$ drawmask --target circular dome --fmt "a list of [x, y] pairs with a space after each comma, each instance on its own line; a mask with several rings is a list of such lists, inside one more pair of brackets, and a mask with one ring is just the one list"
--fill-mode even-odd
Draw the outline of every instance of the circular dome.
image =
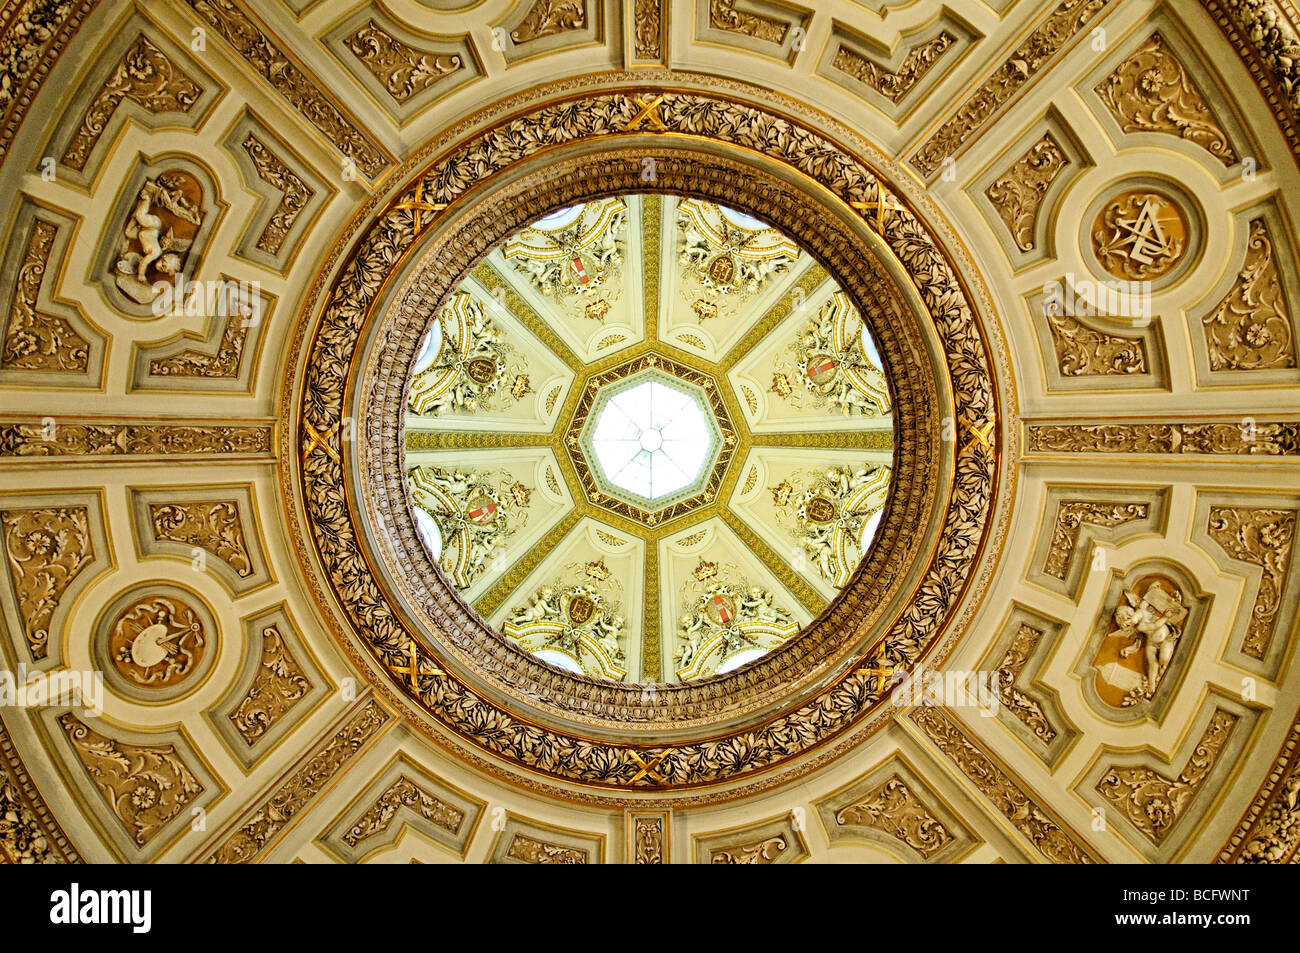
[[[357, 644], [387, 675], [379, 684], [423, 729], [514, 776], [542, 775], [601, 788], [696, 788], [802, 771], [811, 751], [846, 733], [875, 730], [892, 681], [943, 642], [979, 563], [997, 494], [1003, 431], [983, 327], [952, 262], [925, 220], [870, 166], [806, 125], [703, 93], [680, 91], [661, 120], [691, 133], [689, 141], [637, 130], [635, 95], [619, 92], [533, 108], [441, 152], [365, 220], [332, 285], [305, 355], [300, 397], [301, 504], [321, 568]], [[695, 481], [670, 489], [618, 481], [592, 443], [610, 401], [650, 381], [689, 397], [710, 436]], [[743, 158], [712, 147], [720, 142], [749, 144]], [[656, 419], [642, 416], [636, 443]]]
[[842, 287], [792, 237], [745, 212], [699, 198], [632, 192], [549, 210], [501, 242], [434, 312], [412, 369], [403, 419], [411, 500], [427, 551], [463, 600], [509, 641], [550, 664], [599, 679], [659, 683], [694, 680], [741, 668], [787, 642], [821, 613], [848, 582], [879, 525], [891, 482], [894, 424], [888, 386], [869, 327]]

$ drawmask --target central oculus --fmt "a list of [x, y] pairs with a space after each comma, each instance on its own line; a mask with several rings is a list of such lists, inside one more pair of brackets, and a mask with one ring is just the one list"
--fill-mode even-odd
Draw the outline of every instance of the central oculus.
[[603, 483], [627, 494], [635, 500], [653, 503], [696, 483], [720, 445], [720, 435], [702, 396], [687, 386], [650, 372], [619, 385], [609, 386], [598, 398], [599, 409], [593, 416], [590, 444]]
[[720, 472], [737, 440], [713, 378], [659, 355], [651, 354], [589, 379], [566, 442], [591, 502], [650, 526], [673, 518], [714, 500]]

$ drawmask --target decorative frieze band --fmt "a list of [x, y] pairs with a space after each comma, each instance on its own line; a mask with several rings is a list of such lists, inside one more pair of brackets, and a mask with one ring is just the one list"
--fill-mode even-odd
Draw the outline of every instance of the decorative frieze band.
[[1300, 421], [1268, 421], [1245, 418], [1238, 422], [1063, 423], [1030, 423], [1025, 426], [1025, 449], [1028, 454], [1087, 454], [1293, 456], [1300, 455]]
[[249, 423], [133, 423], [45, 419], [40, 422], [0, 421], [0, 461], [16, 462], [32, 458], [121, 458], [193, 456], [216, 457], [222, 456], [272, 458], [274, 424], [269, 422]]
[[1300, 62], [1294, 53], [1300, 46], [1300, 32], [1288, 4], [1279, 0], [1201, 0], [1201, 4], [1215, 21], [1250, 69], [1295, 155], [1300, 158]]
[[924, 706], [915, 709], [909, 717], [925, 734], [961, 771], [1010, 823], [1050, 862], [1087, 864], [1097, 862], [1078, 837], [1064, 827], [975, 742], [967, 734], [957, 722], [938, 707]]
[[28, 864], [65, 863], [83, 863], [82, 858], [52, 815], [28, 773], [1, 721], [0, 724], [0, 863]]
[[13, 140], [35, 97], [64, 48], [96, 5], [99, 0], [27, 0], [9, 5], [0, 14], [0, 164], [8, 157]]
[[1300, 714], [1298, 714], [1252, 804], [1215, 859], [1219, 863], [1287, 863], [1293, 861], [1300, 843]]
[[1092, 25], [1114, 0], [1063, 0], [1038, 25], [991, 75], [966, 98], [952, 115], [911, 157], [910, 164], [927, 178], [937, 172], [946, 161], [952, 158], [983, 130], [992, 118], [1048, 65], [1058, 53], [1086, 28]]
[[326, 740], [307, 753], [287, 779], [243, 814], [236, 829], [206, 855], [206, 863], [248, 863], [257, 859], [287, 826], [315, 800], [328, 784], [365, 750], [393, 717], [376, 699], [370, 698], [362, 703]]

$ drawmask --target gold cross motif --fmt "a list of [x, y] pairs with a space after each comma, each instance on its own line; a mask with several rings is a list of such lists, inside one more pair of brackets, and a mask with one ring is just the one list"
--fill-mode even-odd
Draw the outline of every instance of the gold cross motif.
[[418, 649], [413, 638], [408, 644], [410, 662], [409, 666], [393, 666], [389, 669], [396, 674], [405, 674], [409, 676], [411, 690], [419, 693], [419, 684], [418, 680], [420, 675], [431, 675], [436, 676], [445, 674], [438, 666], [432, 665], [422, 673], [419, 668]]
[[447, 203], [438, 202], [434, 203], [426, 202], [424, 194], [425, 181], [421, 177], [417, 182], [415, 200], [408, 202], [400, 202], [393, 206], [394, 209], [409, 209], [414, 211], [414, 229], [417, 234], [421, 231], [423, 222], [421, 212], [425, 211], [438, 212], [443, 210], [447, 207]]
[[631, 130], [639, 128], [644, 121], [652, 128], [661, 130], [667, 129], [667, 125], [658, 114], [658, 109], [666, 96], [661, 94], [649, 99], [636, 96], [635, 101], [640, 110], [629, 122], [626, 129]]
[[337, 463], [340, 459], [338, 453], [325, 441], [337, 430], [337, 424], [331, 425], [325, 432], [317, 431], [304, 422], [304, 428], [309, 444], [303, 455], [304, 459], [317, 450], [322, 450]]
[[856, 674], [872, 676], [877, 676], [882, 682], [887, 682], [899, 670], [887, 664], [885, 667], [877, 667], [865, 666], [858, 669]]
[[960, 423], [971, 435], [970, 439], [960, 448], [963, 453], [975, 443], [980, 443], [991, 452], [993, 448], [989, 438], [994, 427], [994, 421], [990, 420], [978, 428], [964, 419], [960, 419]]
[[630, 757], [636, 762], [640, 769], [629, 783], [634, 783], [644, 777], [648, 777], [652, 780], [661, 783], [666, 779], [653, 769], [668, 755], [666, 751], [647, 762], [635, 751], [629, 751]]
[[882, 187], [877, 186], [877, 198], [863, 201], [855, 201], [850, 203], [853, 208], [865, 212], [871, 212], [875, 214], [877, 230], [883, 230], [890, 211], [903, 209], [901, 205], [894, 200], [892, 195]]

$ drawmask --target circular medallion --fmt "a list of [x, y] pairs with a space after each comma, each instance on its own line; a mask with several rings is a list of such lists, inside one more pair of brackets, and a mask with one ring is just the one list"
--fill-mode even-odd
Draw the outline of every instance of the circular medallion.
[[570, 622], [576, 626], [584, 625], [592, 619], [596, 609], [595, 603], [585, 595], [577, 595], [570, 599], [567, 610]]
[[807, 377], [817, 388], [823, 388], [833, 383], [837, 375], [838, 366], [836, 361], [832, 356], [825, 354], [813, 354], [805, 363]]
[[100, 626], [96, 639], [96, 653], [103, 661], [106, 680], [121, 694], [144, 701], [161, 701], [174, 699], [196, 687], [211, 667], [215, 654], [212, 643], [217, 630], [206, 608], [190, 595], [169, 585], [134, 590], [124, 594], [113, 603]]
[[718, 255], [708, 264], [707, 273], [714, 284], [720, 286], [728, 286], [733, 282], [738, 268], [733, 258], [728, 255]]
[[472, 523], [481, 528], [487, 529], [494, 525], [498, 508], [497, 502], [485, 494], [479, 494], [470, 499], [466, 509], [466, 518]]
[[1092, 248], [1097, 259], [1108, 272], [1116, 278], [1132, 281], [1152, 281], [1167, 275], [1177, 267], [1188, 251], [1189, 233], [1188, 220], [1179, 204], [1164, 191], [1143, 188], [1124, 191], [1104, 203], [1094, 220], [1092, 230]]
[[710, 619], [716, 624], [723, 627], [728, 627], [736, 616], [736, 603], [730, 596], [720, 593], [715, 593], [708, 600], [706, 604], [706, 611]]
[[206, 649], [203, 627], [195, 611], [189, 606], [175, 599], [156, 597], [138, 602], [120, 614], [112, 624], [109, 639], [109, 650], [117, 671], [126, 679], [146, 688], [168, 688], [186, 679], [198, 666]]
[[466, 366], [466, 373], [471, 380], [479, 384], [487, 384], [494, 380], [498, 372], [498, 366], [494, 360], [486, 358], [478, 358], [469, 361]]
[[833, 502], [822, 496], [814, 496], [805, 504], [804, 511], [809, 521], [821, 524], [832, 522], [837, 518], [837, 509]]

